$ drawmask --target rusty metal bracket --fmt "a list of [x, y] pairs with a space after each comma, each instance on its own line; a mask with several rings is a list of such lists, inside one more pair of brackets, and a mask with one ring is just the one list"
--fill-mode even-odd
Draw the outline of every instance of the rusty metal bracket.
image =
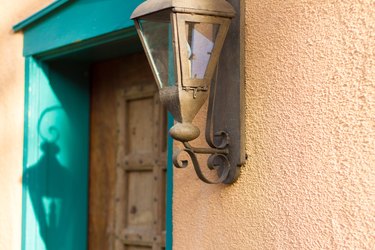
[[[190, 157], [196, 173], [201, 180], [207, 183], [214, 184], [219, 183], [230, 184], [236, 181], [240, 173], [240, 167], [245, 163], [246, 157], [244, 143], [245, 139], [243, 115], [244, 113], [244, 67], [242, 29], [243, 18], [241, 6], [242, 1], [234, 0], [228, 0], [236, 10], [237, 14], [232, 21], [221, 55], [222, 60], [219, 61], [216, 72], [216, 77], [211, 84], [205, 135], [209, 148], [195, 148], [185, 141], [183, 144], [185, 148], [174, 153], [173, 160], [175, 166], [181, 168], [187, 167], [188, 163], [186, 160], [182, 161], [178, 159], [181, 152], [186, 152]], [[209, 154], [207, 162], [207, 168], [211, 170], [217, 171], [218, 178], [215, 180], [211, 180], [205, 177], [202, 171], [202, 167], [197, 158], [197, 154]]]

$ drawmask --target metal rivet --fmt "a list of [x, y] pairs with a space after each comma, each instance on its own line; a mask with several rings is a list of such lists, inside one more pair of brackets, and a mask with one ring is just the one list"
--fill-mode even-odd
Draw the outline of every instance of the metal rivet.
[[137, 212], [137, 207], [136, 206], [132, 206], [130, 210], [131, 215], [132, 214], [136, 214]]

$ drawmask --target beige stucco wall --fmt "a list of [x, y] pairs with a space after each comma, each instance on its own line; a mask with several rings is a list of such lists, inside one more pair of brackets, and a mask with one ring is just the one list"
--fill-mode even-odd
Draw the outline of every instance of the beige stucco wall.
[[[375, 57], [375, 1], [346, 0], [294, 1], [246, 0], [245, 18], [246, 22], [246, 116], [247, 152], [250, 157], [237, 183], [231, 186], [210, 186], [199, 181], [191, 169], [175, 170], [174, 205], [174, 245], [177, 250], [190, 249], [317, 249], [371, 249], [375, 244]], [[14, 34], [10, 27], [53, 0], [0, 0], [0, 184], [0, 249], [20, 249], [21, 237], [21, 188], [23, 127], [24, 63], [22, 56], [22, 33]]]
[[247, 152], [250, 157], [243, 169], [241, 177], [236, 184], [229, 186], [211, 186], [198, 181], [192, 169], [175, 170], [174, 197], [174, 248], [179, 250], [220, 249], [240, 250], [259, 249], [374, 249], [375, 243], [375, 2], [354, 0], [338, 1], [329, 0], [307, 1], [246, 0], [245, 9], [246, 118]]
[[21, 33], [14, 34], [12, 30], [13, 25], [40, 9], [53, 0], [0, 0], [0, 107], [0, 250], [17, 250], [21, 248], [21, 208], [22, 187], [21, 183], [22, 169], [23, 131], [24, 99], [24, 61], [22, 55], [22, 41], [23, 37]]

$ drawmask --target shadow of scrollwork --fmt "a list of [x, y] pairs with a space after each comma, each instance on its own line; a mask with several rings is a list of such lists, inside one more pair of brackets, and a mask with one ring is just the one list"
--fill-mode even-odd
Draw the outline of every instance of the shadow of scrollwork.
[[[44, 243], [46, 250], [56, 250], [71, 249], [65, 244], [72, 241], [74, 232], [74, 223], [76, 216], [74, 205], [74, 189], [76, 185], [73, 174], [69, 170], [68, 166], [64, 166], [59, 162], [58, 155], [62, 152], [57, 143], [60, 137], [60, 133], [56, 125], [56, 121], [52, 119], [43, 120], [48, 113], [60, 111], [62, 107], [54, 106], [43, 111], [38, 122], [38, 133], [41, 139], [40, 149], [41, 155], [36, 163], [26, 168], [23, 174], [23, 186], [27, 189], [36, 220], [38, 224], [40, 236]], [[41, 125], [47, 129], [47, 132], [42, 133]]]

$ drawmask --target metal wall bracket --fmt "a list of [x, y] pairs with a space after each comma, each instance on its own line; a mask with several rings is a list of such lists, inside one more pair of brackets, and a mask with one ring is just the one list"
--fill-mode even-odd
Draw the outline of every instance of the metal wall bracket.
[[[236, 181], [240, 173], [240, 166], [244, 164], [246, 159], [244, 143], [245, 141], [243, 114], [244, 114], [244, 75], [242, 30], [241, 26], [242, 22], [241, 4], [241, 0], [228, 0], [235, 9], [237, 13], [231, 24], [221, 55], [221, 59], [217, 68], [217, 76], [211, 85], [209, 102], [207, 116], [207, 121], [205, 134], [207, 143], [211, 148], [194, 148], [189, 143], [183, 142], [185, 148], [174, 153], [173, 160], [176, 167], [183, 168], [187, 166], [188, 161], [179, 161], [178, 158], [181, 152], [186, 152], [191, 159], [195, 170], [199, 178], [203, 181], [210, 184], [223, 183], [230, 184]], [[196, 154], [209, 154], [207, 165], [208, 169], [217, 171], [219, 177], [215, 180], [210, 180], [203, 175], [200, 163], [197, 158]]]

